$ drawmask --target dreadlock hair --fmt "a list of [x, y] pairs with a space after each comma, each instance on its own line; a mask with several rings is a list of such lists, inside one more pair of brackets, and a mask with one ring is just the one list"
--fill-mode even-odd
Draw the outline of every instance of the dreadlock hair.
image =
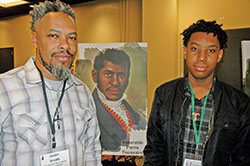
[[64, 3], [59, 0], [54, 1], [52, 2], [47, 0], [43, 2], [40, 2], [37, 6], [36, 4], [31, 12], [30, 10], [30, 15], [32, 19], [31, 23], [31, 27], [30, 28], [34, 33], [35, 27], [36, 22], [42, 18], [45, 15], [50, 12], [61, 12], [66, 14], [72, 17], [75, 23], [75, 17], [74, 13], [72, 9], [68, 4]]
[[224, 49], [227, 48], [227, 40], [228, 40], [226, 32], [221, 28], [222, 24], [217, 24], [215, 20], [210, 22], [202, 19], [200, 20], [199, 20], [195, 23], [190, 26], [186, 29], [180, 34], [184, 36], [183, 41], [184, 46], [186, 46], [186, 48], [192, 34], [196, 32], [204, 32], [208, 34], [209, 33], [213, 33], [214, 36], [217, 36], [218, 39], [220, 44], [220, 49]]

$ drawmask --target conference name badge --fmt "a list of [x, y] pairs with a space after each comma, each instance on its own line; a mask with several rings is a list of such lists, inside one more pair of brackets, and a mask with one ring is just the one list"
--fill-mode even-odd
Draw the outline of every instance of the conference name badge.
[[41, 166], [70, 166], [69, 153], [68, 149], [64, 150], [51, 153], [44, 154], [40, 155], [40, 160]]
[[201, 161], [199, 160], [185, 159], [184, 162], [183, 166], [202, 166]]

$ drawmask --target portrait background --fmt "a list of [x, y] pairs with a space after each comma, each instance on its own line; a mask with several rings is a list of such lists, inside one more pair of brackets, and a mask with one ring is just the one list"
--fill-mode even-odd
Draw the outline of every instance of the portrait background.
[[[133, 109], [141, 115], [147, 121], [147, 43], [78, 43], [78, 50], [79, 55], [77, 60], [75, 64], [74, 75], [83, 81], [89, 88], [92, 93], [96, 85], [92, 79], [91, 70], [92, 72], [95, 57], [99, 54], [100, 51], [103, 51], [108, 48], [114, 48], [119, 49], [125, 51], [129, 55], [131, 63], [129, 82], [128, 86], [125, 92], [127, 96], [126, 99]], [[145, 130], [136, 130], [130, 132], [130, 137], [128, 146], [121, 146], [120, 151], [103, 151], [102, 154], [107, 155], [118, 155], [143, 156], [143, 150], [146, 143], [146, 129]], [[145, 123], [145, 129], [146, 125]]]

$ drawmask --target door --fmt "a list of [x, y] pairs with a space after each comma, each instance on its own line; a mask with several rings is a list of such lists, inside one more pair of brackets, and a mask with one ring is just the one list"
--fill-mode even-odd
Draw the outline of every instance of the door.
[[14, 68], [14, 48], [12, 47], [10, 48], [0, 48], [0, 74], [5, 72], [9, 70]]

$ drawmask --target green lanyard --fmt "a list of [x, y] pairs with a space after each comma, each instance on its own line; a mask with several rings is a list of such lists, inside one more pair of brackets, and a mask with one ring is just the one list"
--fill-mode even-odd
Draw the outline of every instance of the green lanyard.
[[199, 150], [198, 146], [200, 141], [200, 137], [201, 129], [202, 125], [205, 112], [206, 104], [208, 96], [209, 96], [210, 90], [209, 91], [205, 98], [203, 107], [202, 112], [201, 118], [200, 121], [199, 132], [197, 133], [196, 123], [194, 119], [195, 119], [195, 117], [194, 112], [195, 114], [194, 108], [195, 110], [194, 101], [194, 94], [191, 86], [189, 82], [189, 86], [191, 91], [192, 110], [192, 116], [193, 126], [195, 134], [195, 138], [196, 150], [195, 148], [196, 152], [195, 155], [198, 156], [198, 150]]

